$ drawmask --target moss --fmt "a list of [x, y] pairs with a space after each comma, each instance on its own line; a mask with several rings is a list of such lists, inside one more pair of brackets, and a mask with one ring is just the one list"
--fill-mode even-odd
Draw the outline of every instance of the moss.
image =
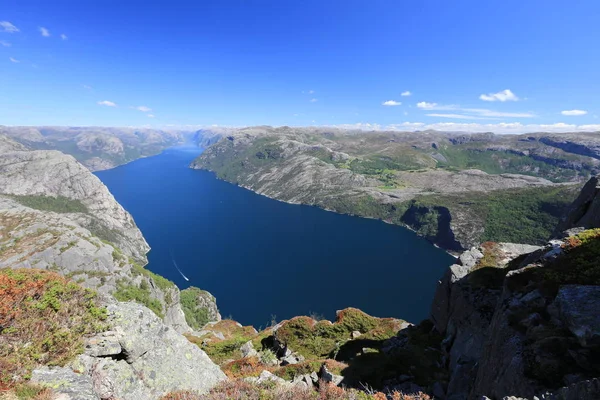
[[95, 292], [84, 288], [53, 272], [32, 269], [22, 270], [2, 269], [0, 273], [0, 384], [12, 384], [15, 376], [26, 379], [35, 367], [41, 365], [63, 365], [83, 351], [83, 337], [106, 329], [104, 322], [107, 316], [106, 309], [97, 305]]

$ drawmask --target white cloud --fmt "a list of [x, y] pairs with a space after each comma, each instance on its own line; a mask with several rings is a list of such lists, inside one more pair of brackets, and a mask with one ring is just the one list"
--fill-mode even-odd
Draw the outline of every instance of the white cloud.
[[573, 110], [565, 110], [561, 112], [562, 115], [567, 116], [579, 116], [586, 115], [588, 111], [575, 109]]
[[421, 108], [424, 110], [436, 110], [439, 108], [435, 108], [438, 106], [437, 103], [429, 103], [425, 101], [420, 101], [422, 102], [417, 103], [417, 107]]
[[89, 90], [93, 90], [93, 88], [91, 86], [87, 85], [84, 84], [83, 87], [84, 89]]
[[68, 38], [69, 37], [65, 34], [63, 32], [60, 36], [62, 40], [67, 40]]
[[309, 90], [308, 92], [309, 94], [313, 94], [316, 92], [313, 90]]
[[489, 118], [481, 117], [468, 115], [458, 114], [445, 114], [433, 113], [431, 114], [427, 114], [427, 116], [434, 117], [444, 118], [463, 119], [468, 119], [472, 120], [479, 119], [491, 119]]
[[10, 47], [11, 45], [12, 44], [6, 41], [0, 40], [0, 45], [6, 47]]
[[49, 30], [47, 28], [43, 27], [39, 27], [38, 29], [41, 34], [43, 37], [47, 37], [51, 36]]
[[511, 90], [507, 89], [496, 93], [484, 94], [480, 95], [480, 99], [484, 101], [488, 101], [492, 102], [497, 101], [503, 102], [510, 101], [518, 101], [519, 99]]
[[151, 114], [147, 114], [148, 117], [151, 118], [155, 118], [155, 115]]
[[117, 104], [111, 101], [105, 100], [103, 101], [99, 101], [97, 104], [110, 107], [117, 107]]
[[9, 57], [9, 60], [14, 63], [20, 63], [20, 61], [12, 57]]
[[410, 96], [413, 94], [409, 91], [405, 91], [401, 93], [401, 96]]
[[19, 29], [11, 23], [8, 21], [0, 21], [0, 28], [1, 28], [3, 32], [14, 33], [19, 32]]
[[133, 107], [137, 110], [144, 112], [148, 112], [152, 111], [152, 109], [146, 106], [142, 106], [144, 105], [135, 107]]
[[313, 98], [309, 101], [313, 103], [314, 103], [318, 101], [318, 99], [314, 98]]
[[383, 102], [382, 105], [387, 106], [398, 106], [402, 104], [403, 103], [393, 100], [390, 100]]

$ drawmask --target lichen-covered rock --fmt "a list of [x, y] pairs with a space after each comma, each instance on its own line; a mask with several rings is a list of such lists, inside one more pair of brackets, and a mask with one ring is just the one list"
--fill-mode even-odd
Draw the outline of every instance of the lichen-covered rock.
[[32, 372], [31, 382], [50, 388], [56, 393], [61, 395], [60, 399], [69, 400], [100, 400], [101, 398], [94, 390], [90, 376], [79, 374], [68, 368], [54, 367], [51, 368], [43, 367]]
[[[108, 304], [109, 316], [108, 322], [111, 326], [111, 331], [90, 339], [83, 355], [73, 362], [72, 367], [90, 377], [95, 391], [103, 399], [118, 398], [123, 400], [154, 399], [169, 392], [179, 390], [190, 390], [204, 393], [226, 378], [218, 366], [211, 361], [205, 353], [172, 328], [165, 325], [156, 315], [146, 308], [133, 302]], [[121, 350], [118, 354], [114, 354], [117, 349], [116, 340]]]

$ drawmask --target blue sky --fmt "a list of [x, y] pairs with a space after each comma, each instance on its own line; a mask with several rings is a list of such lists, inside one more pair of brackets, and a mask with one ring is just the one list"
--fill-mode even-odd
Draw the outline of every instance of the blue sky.
[[298, 125], [332, 125], [367, 128], [496, 130], [502, 133], [535, 130], [599, 130], [600, 56], [600, 2], [596, 0], [565, 1], [559, 0], [388, 0], [315, 0], [114, 1], [55, 1], [3, 0], [0, 10], [0, 125], [192, 126]]

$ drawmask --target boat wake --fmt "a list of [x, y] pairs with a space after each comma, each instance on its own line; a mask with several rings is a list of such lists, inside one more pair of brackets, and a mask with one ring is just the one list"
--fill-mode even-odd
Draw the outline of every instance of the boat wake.
[[171, 251], [171, 256], [173, 264], [177, 270], [186, 281], [189, 281], [189, 278], [185, 276], [178, 266], [175, 260]]

